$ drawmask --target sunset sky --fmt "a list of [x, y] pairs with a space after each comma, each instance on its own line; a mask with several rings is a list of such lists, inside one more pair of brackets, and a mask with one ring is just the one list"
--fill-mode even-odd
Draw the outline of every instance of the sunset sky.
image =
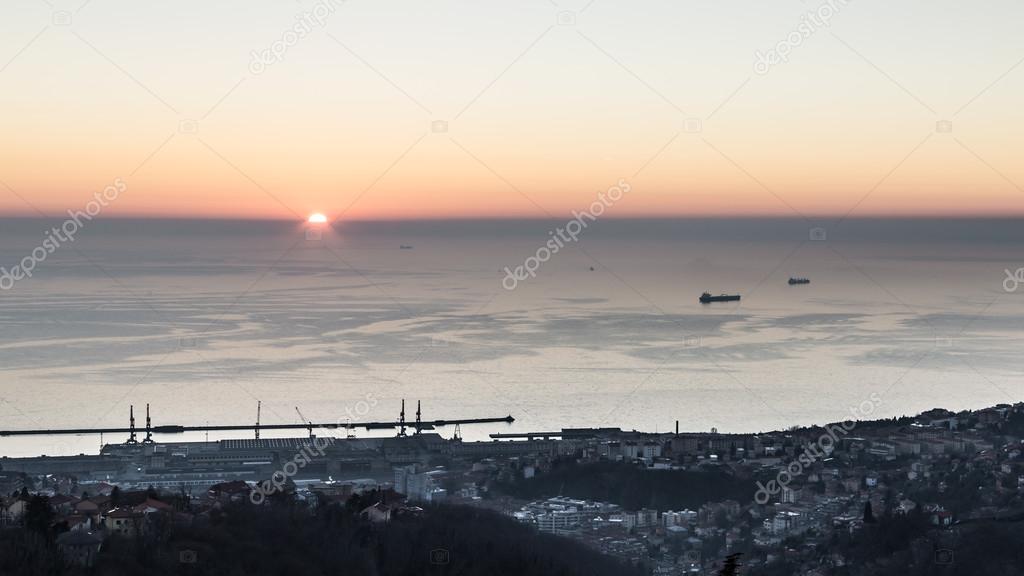
[[[127, 0], [8, 0], [0, 7], [0, 216], [58, 215], [84, 206], [96, 192], [121, 177], [127, 187], [103, 216], [172, 216], [288, 219], [323, 211], [331, 219], [562, 217], [591, 203], [597, 193], [626, 178], [633, 190], [610, 210], [611, 217], [721, 215], [1003, 215], [1024, 213], [1024, 169], [1019, 152], [1024, 144], [1024, 36], [1020, 32], [1024, 4], [1010, 0], [973, 4], [950, 0], [834, 1], [825, 25], [801, 24], [807, 12], [826, 13], [815, 0], [717, 2], [546, 0], [497, 3], [336, 0], [137, 3]], [[788, 59], [758, 72], [755, 61], [795, 33]], [[254, 64], [253, 55], [277, 47], [279, 56]]]

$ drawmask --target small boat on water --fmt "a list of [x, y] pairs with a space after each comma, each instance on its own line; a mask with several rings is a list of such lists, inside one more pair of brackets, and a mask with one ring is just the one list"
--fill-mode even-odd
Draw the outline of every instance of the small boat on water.
[[740, 295], [736, 295], [722, 294], [714, 296], [707, 292], [704, 292], [699, 299], [700, 302], [705, 304], [715, 302], [721, 302], [740, 301]]
[[788, 281], [789, 285], [809, 284], [810, 282], [809, 278], [795, 277], [791, 277]]

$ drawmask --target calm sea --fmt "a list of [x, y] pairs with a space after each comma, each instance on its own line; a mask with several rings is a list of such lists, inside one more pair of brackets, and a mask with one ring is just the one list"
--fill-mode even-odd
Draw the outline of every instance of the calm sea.
[[[600, 426], [653, 431], [682, 430], [760, 431], [843, 419], [874, 393], [880, 399], [870, 416], [904, 415], [939, 406], [958, 410], [1021, 400], [1024, 393], [1020, 352], [1024, 339], [1024, 284], [1017, 290], [1016, 269], [1024, 267], [1024, 227], [1020, 220], [755, 220], [607, 220], [590, 223], [574, 240], [548, 243], [561, 221], [496, 221], [344, 223], [317, 231], [293, 222], [114, 220], [85, 222], [73, 241], [34, 252], [32, 278], [2, 282], [0, 298], [0, 429], [127, 426], [129, 404], [140, 418], [149, 402], [155, 424], [253, 423], [261, 400], [263, 423], [299, 422], [297, 410], [313, 421], [394, 420], [405, 397], [409, 420], [421, 400], [425, 420], [514, 415], [515, 425], [463, 426], [463, 437], [483, 440], [489, 433]], [[43, 244], [54, 220], [0, 220], [0, 267], [10, 271]], [[95, 452], [100, 437], [0, 438], [2, 456]], [[701, 305], [697, 298], [704, 291], [743, 295], [739, 303]], [[536, 269], [511, 281], [505, 271], [525, 264]], [[808, 277], [810, 285], [789, 286], [789, 276]]]

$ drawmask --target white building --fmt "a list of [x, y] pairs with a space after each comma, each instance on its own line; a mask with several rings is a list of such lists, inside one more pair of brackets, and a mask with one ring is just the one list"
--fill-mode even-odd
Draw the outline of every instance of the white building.
[[670, 511], [663, 512], [661, 516], [663, 525], [667, 528], [673, 526], [686, 526], [687, 524], [696, 522], [698, 517], [698, 512], [687, 509], [678, 512]]
[[644, 508], [636, 513], [636, 526], [639, 528], [648, 528], [658, 526], [658, 514], [657, 510], [648, 509]]
[[422, 471], [418, 465], [411, 465], [395, 468], [395, 482], [394, 489], [398, 492], [406, 495], [412, 501], [430, 502], [442, 500], [447, 496], [447, 492], [439, 485], [440, 479], [444, 474], [443, 470], [435, 469]]
[[557, 534], [562, 534], [577, 531], [580, 527], [582, 519], [581, 511], [574, 507], [569, 509], [559, 510], [553, 510], [535, 516], [538, 528], [541, 532], [545, 532]]
[[643, 445], [643, 457], [646, 459], [651, 459], [663, 456], [662, 455], [662, 445], [658, 443], [654, 442], [648, 442]]
[[803, 525], [803, 515], [797, 512], [789, 511], [781, 511], [771, 517], [764, 520], [763, 524], [765, 529], [773, 535], [783, 535], [798, 528]]

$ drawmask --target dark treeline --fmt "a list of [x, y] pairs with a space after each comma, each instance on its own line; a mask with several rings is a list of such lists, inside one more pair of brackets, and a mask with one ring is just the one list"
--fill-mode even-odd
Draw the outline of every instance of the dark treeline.
[[209, 518], [186, 527], [151, 524], [143, 537], [108, 537], [92, 569], [66, 566], [53, 542], [53, 534], [27, 528], [0, 530], [0, 574], [95, 575], [99, 576], [188, 574], [199, 576], [259, 576], [328, 575], [415, 576], [435, 574], [548, 576], [635, 575], [640, 572], [575, 542], [543, 534], [495, 512], [466, 507], [432, 506], [420, 513], [403, 515], [386, 524], [372, 524], [357, 512], [372, 500], [354, 500], [344, 505], [334, 504], [311, 513], [306, 507], [278, 503], [260, 507], [238, 504], [211, 513]]
[[[835, 533], [821, 548], [823, 565], [828, 567], [824, 573], [836, 576], [1006, 576], [1024, 574], [1024, 522], [986, 520], [942, 530], [931, 525], [927, 517], [918, 511], [904, 516], [886, 515], [854, 534]], [[751, 576], [788, 576], [800, 572], [800, 566], [783, 559], [749, 572]], [[828, 556], [834, 553], [842, 554], [848, 562], [843, 566], [828, 566]], [[792, 546], [800, 545], [799, 540], [793, 540]]]
[[878, 525], [868, 527], [854, 538], [844, 539], [836, 545], [841, 549], [849, 549], [855, 565], [869, 568], [861, 571], [854, 568], [836, 574], [855, 576], [862, 574], [885, 576], [995, 576], [1024, 574], [1024, 553], [1020, 550], [1024, 540], [1024, 524], [1017, 522], [984, 522], [974, 525], [958, 527], [948, 531], [934, 530], [919, 516], [913, 515], [909, 518], [889, 518]]
[[600, 462], [580, 464], [570, 460], [557, 461], [550, 471], [532, 478], [499, 484], [497, 489], [512, 496], [527, 499], [538, 499], [561, 495], [575, 498], [611, 502], [632, 510], [648, 507], [663, 510], [688, 508], [695, 509], [706, 503], [732, 499], [742, 503], [750, 500], [757, 489], [752, 481], [740, 479], [724, 471], [713, 469], [697, 471], [642, 469], [630, 464], [615, 462]]

